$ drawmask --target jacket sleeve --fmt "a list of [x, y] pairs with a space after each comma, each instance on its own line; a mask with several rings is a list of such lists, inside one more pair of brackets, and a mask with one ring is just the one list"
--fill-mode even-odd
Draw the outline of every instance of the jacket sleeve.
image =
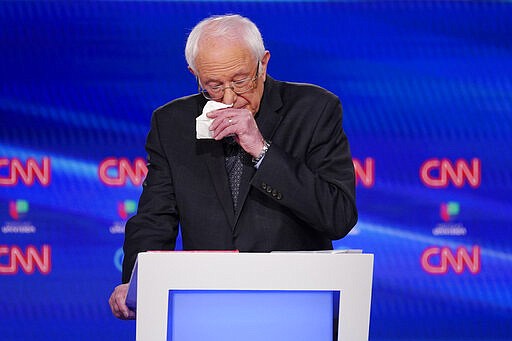
[[[332, 94], [322, 97], [321, 104], [315, 104], [305, 109], [307, 112], [301, 114], [302, 120], [300, 125], [287, 124], [287, 128], [277, 132], [266, 155], [252, 180], [253, 186], [287, 208], [297, 217], [332, 240], [344, 237], [357, 222], [357, 212], [355, 200], [355, 175], [348, 141], [342, 126], [342, 107], [338, 98]], [[292, 147], [289, 141], [292, 134], [300, 135], [296, 141], [301, 140]], [[302, 110], [300, 107], [292, 110]], [[296, 131], [289, 131], [290, 127]], [[283, 134], [289, 135], [283, 138]]]
[[123, 270], [122, 279], [123, 283], [128, 283], [138, 253], [150, 250], [172, 250], [175, 246], [176, 237], [178, 233], [179, 216], [176, 204], [173, 182], [169, 163], [161, 145], [158, 121], [158, 111], [155, 111], [152, 116], [151, 127], [146, 143], [148, 172], [143, 185], [143, 191], [140, 197], [137, 214], [127, 221], [125, 232]]

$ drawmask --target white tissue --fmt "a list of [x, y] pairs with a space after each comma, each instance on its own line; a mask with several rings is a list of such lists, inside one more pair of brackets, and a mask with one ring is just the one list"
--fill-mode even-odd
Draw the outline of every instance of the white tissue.
[[220, 102], [212, 101], [208, 101], [204, 107], [201, 115], [196, 118], [196, 139], [212, 139], [212, 131], [209, 130], [210, 126], [213, 121], [213, 119], [207, 117], [206, 114], [212, 111], [232, 107], [233, 104], [229, 105]]

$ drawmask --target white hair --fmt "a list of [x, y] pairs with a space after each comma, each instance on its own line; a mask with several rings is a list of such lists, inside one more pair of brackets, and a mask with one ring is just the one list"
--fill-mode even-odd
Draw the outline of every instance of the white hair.
[[190, 33], [186, 42], [185, 53], [186, 60], [190, 68], [197, 73], [195, 66], [195, 60], [198, 54], [200, 40], [204, 37], [221, 37], [224, 39], [236, 41], [242, 40], [252, 52], [255, 58], [259, 60], [263, 57], [265, 50], [262, 37], [260, 32], [254, 23], [247, 18], [237, 15], [218, 15], [205, 18], [195, 26]]

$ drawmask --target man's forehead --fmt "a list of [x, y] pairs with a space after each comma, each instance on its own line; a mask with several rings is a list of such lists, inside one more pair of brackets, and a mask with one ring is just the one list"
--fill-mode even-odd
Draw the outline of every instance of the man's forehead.
[[204, 46], [204, 48], [200, 49], [196, 58], [195, 63], [198, 72], [202, 75], [206, 73], [221, 74], [231, 74], [239, 72], [248, 72], [252, 71], [254, 61], [255, 59], [250, 50], [245, 45], [226, 45]]
[[231, 53], [236, 52], [242, 54], [246, 54], [250, 55], [252, 52], [248, 45], [241, 39], [231, 38], [229, 39], [221, 37], [208, 37], [208, 36], [201, 39], [198, 43], [198, 55], [204, 55], [201, 57], [209, 57], [207, 56], [215, 57], [215, 55], [222, 55], [226, 53]]

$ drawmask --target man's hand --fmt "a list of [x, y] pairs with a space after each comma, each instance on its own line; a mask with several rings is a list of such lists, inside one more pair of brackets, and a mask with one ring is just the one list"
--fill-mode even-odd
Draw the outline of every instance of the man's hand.
[[121, 284], [115, 288], [109, 299], [109, 304], [112, 311], [113, 315], [120, 319], [127, 320], [131, 319], [135, 319], [135, 312], [129, 309], [126, 305], [126, 298], [128, 291], [129, 284]]
[[214, 140], [220, 140], [233, 134], [236, 141], [246, 152], [254, 157], [258, 157], [263, 148], [264, 140], [260, 132], [253, 115], [248, 109], [239, 109], [227, 108], [214, 111], [207, 114], [207, 116], [214, 119], [210, 127]]

